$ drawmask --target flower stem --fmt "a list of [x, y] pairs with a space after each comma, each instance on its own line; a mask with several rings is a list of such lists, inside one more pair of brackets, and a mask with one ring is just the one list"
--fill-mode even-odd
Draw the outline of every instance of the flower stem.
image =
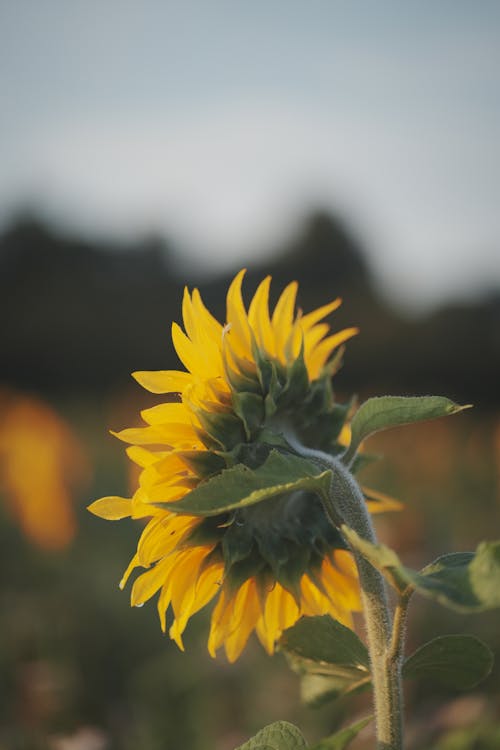
[[[354, 551], [360, 582], [363, 607], [371, 665], [377, 736], [377, 750], [403, 750], [403, 702], [401, 684], [401, 628], [397, 629], [398, 637], [391, 638], [392, 622], [387, 600], [386, 586], [382, 575], [356, 551]], [[377, 540], [366, 506], [364, 498], [359, 487], [351, 474], [339, 460], [333, 458], [334, 470], [330, 494], [326, 501], [327, 508], [334, 505], [336, 513], [363, 538], [376, 545]]]
[[[403, 702], [401, 677], [407, 598], [402, 597], [395, 613], [394, 629], [388, 604], [386, 586], [382, 575], [354, 549], [353, 554], [358, 568], [372, 677], [377, 739], [376, 750], [403, 750]], [[377, 543], [375, 532], [361, 491], [353, 476], [340, 460], [325, 453], [301, 446], [294, 438], [287, 435], [290, 445], [299, 453], [334, 471], [329, 494], [323, 499], [326, 511], [332, 523], [338, 527], [344, 523], [353, 529], [363, 538], [373, 544]]]

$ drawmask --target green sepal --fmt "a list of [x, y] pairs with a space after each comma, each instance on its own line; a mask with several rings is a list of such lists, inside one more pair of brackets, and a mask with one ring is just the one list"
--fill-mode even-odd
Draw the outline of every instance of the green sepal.
[[275, 400], [280, 390], [281, 392], [281, 384], [279, 383], [276, 363], [267, 358], [262, 356], [262, 352], [255, 341], [253, 341], [252, 346], [253, 357], [257, 367], [257, 372], [263, 395], [271, 393], [271, 394]]
[[208, 449], [216, 449], [231, 450], [233, 446], [245, 440], [245, 434], [243, 424], [239, 418], [233, 414], [225, 412], [212, 412], [192, 407], [201, 424], [203, 430], [197, 430], [200, 438]]
[[346, 449], [336, 442], [351, 410], [351, 401], [345, 404], [334, 403], [328, 408], [322, 408], [316, 411], [305, 403], [304, 409], [299, 412], [298, 419], [302, 422], [298, 426], [302, 441], [305, 445], [311, 445], [332, 454], [340, 454]]
[[211, 451], [183, 451], [178, 454], [180, 459], [200, 478], [207, 478], [219, 472], [225, 468], [226, 463], [221, 456]]
[[295, 404], [300, 404], [306, 398], [309, 388], [309, 378], [304, 359], [304, 352], [302, 347], [300, 354], [286, 370], [286, 379], [285, 384], [279, 397], [279, 406], [285, 409], [288, 405]]
[[380, 430], [411, 423], [428, 420], [453, 414], [470, 407], [458, 405], [444, 397], [431, 396], [419, 397], [393, 397], [389, 396], [372, 398], [363, 403], [354, 416], [351, 422], [351, 443], [343, 459], [345, 464], [349, 465], [363, 440]]
[[262, 391], [260, 383], [256, 373], [250, 371], [249, 367], [245, 365], [245, 361], [237, 357], [233, 352], [231, 356], [235, 359], [235, 363], [238, 367], [239, 372], [235, 372], [228, 364], [224, 357], [224, 369], [227, 381], [232, 389], [233, 393], [240, 392], [250, 392], [262, 395]]
[[345, 525], [341, 527], [342, 532], [351, 545], [382, 573], [391, 585], [402, 595], [410, 595], [413, 590], [450, 608], [465, 613], [482, 611], [500, 607], [500, 542], [482, 542], [474, 553], [463, 552], [444, 555], [418, 572], [411, 570], [403, 565], [394, 551], [383, 545], [375, 545], [363, 539], [351, 529]]
[[186, 534], [177, 549], [189, 547], [215, 545], [220, 542], [224, 535], [224, 529], [222, 529], [215, 518], [211, 517], [205, 519]]
[[334, 404], [334, 398], [330, 375], [322, 374], [319, 378], [311, 382], [305, 402], [306, 407], [305, 414], [311, 414], [311, 419], [315, 419], [312, 415], [330, 412]]
[[247, 440], [251, 441], [259, 431], [264, 421], [265, 416], [264, 409], [264, 401], [262, 396], [254, 393], [246, 392], [235, 392], [233, 395], [233, 406], [235, 413], [239, 416], [243, 423]]
[[344, 750], [359, 733], [366, 726], [373, 720], [373, 716], [368, 716], [349, 726], [322, 740], [311, 748], [311, 750]]
[[234, 515], [225, 529], [225, 533], [222, 543], [222, 550], [226, 570], [230, 569], [233, 565], [248, 557], [251, 553], [255, 542], [252, 527], [246, 524], [236, 527], [236, 533], [234, 533], [234, 526], [237, 521], [237, 515]]
[[278, 411], [278, 402], [282, 387], [278, 374], [277, 365], [268, 363], [270, 366], [270, 377], [269, 386], [264, 401], [266, 418], [269, 419]]
[[228, 469], [200, 484], [178, 501], [161, 505], [177, 513], [204, 516], [216, 515], [230, 510], [255, 504], [284, 493], [300, 490], [307, 490], [325, 497], [328, 493], [332, 474], [330, 470], [321, 473], [317, 464], [300, 457], [272, 450], [264, 463], [256, 469], [251, 469], [242, 464]]
[[294, 598], [298, 606], [300, 606], [301, 594], [300, 584], [302, 577], [308, 568], [311, 556], [311, 551], [308, 547], [293, 545], [293, 552], [286, 561], [277, 564], [273, 569], [276, 579]]
[[302, 735], [296, 726], [286, 721], [279, 721], [265, 727], [256, 735], [235, 750], [307, 750], [307, 745]]
[[[273, 445], [260, 440], [258, 442], [242, 443], [234, 447], [232, 451], [220, 454], [226, 459], [227, 468], [232, 468], [239, 464], [243, 464], [251, 469], [255, 469], [262, 465], [268, 457]], [[276, 447], [288, 448], [287, 444], [282, 439], [281, 444], [276, 440]]]
[[281, 450], [281, 452], [285, 451], [290, 451], [290, 446], [283, 434], [272, 429], [265, 427], [261, 431], [259, 437], [259, 441], [267, 446], [271, 447], [275, 447]]
[[224, 579], [224, 584], [231, 594], [234, 594], [248, 579], [253, 577], [257, 578], [263, 574], [265, 570], [265, 562], [254, 548], [247, 556], [234, 562], [228, 569], [225, 557], [224, 559], [225, 566]]
[[199, 571], [200, 573], [209, 568], [213, 565], [219, 564], [223, 562], [220, 546], [216, 546], [204, 557], [201, 563]]
[[321, 372], [321, 376], [328, 378], [330, 382], [333, 377], [341, 368], [343, 364], [343, 357], [346, 349], [345, 345], [341, 345], [336, 351], [333, 356], [324, 366]]
[[404, 678], [423, 678], [433, 683], [437, 682], [445, 687], [457, 689], [468, 689], [475, 686], [490, 674], [494, 660], [493, 654], [487, 645], [473, 635], [443, 635], [430, 641], [419, 648], [405, 661], [402, 672]]

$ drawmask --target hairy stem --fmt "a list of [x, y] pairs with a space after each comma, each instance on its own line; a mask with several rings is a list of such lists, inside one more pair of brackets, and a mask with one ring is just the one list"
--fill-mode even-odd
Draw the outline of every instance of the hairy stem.
[[[401, 671], [407, 601], [401, 601], [395, 613], [394, 631], [388, 603], [385, 582], [380, 573], [357, 552], [353, 551], [358, 570], [371, 666], [377, 737], [377, 750], [403, 750], [403, 701], [401, 683]], [[353, 529], [363, 538], [372, 543], [377, 543], [375, 532], [360, 488], [352, 475], [340, 460], [325, 453], [304, 447], [287, 435], [291, 447], [302, 455], [311, 458], [323, 466], [333, 470], [333, 475], [329, 494], [324, 499], [325, 510], [333, 524], [337, 527], [344, 523]]]

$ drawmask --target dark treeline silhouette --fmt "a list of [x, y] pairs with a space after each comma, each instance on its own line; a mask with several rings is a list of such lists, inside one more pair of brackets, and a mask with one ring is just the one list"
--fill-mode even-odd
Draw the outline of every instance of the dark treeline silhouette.
[[[27, 218], [14, 224], [0, 239], [0, 318], [3, 331], [0, 352], [0, 382], [50, 395], [65, 393], [103, 394], [129, 382], [129, 373], [136, 369], [161, 369], [179, 366], [170, 341], [170, 321], [181, 319], [180, 306], [183, 285], [198, 283], [197, 273], [181, 279], [168, 244], [152, 238], [120, 252], [120, 247], [99, 246], [59, 235], [37, 220]], [[300, 281], [300, 305], [306, 311], [340, 295], [345, 302], [332, 321], [332, 327], [358, 325], [362, 333], [349, 344], [344, 367], [336, 380], [339, 391], [364, 395], [442, 393], [484, 407], [500, 405], [500, 291], [473, 304], [455, 304], [418, 320], [407, 320], [390, 308], [377, 292], [363, 253], [339, 220], [319, 211], [306, 221], [301, 231], [289, 245], [269, 254], [269, 261], [250, 267], [246, 284], [249, 295], [263, 276], [271, 272], [275, 294], [291, 279]], [[208, 307], [223, 321], [225, 295], [230, 275], [199, 285]]]

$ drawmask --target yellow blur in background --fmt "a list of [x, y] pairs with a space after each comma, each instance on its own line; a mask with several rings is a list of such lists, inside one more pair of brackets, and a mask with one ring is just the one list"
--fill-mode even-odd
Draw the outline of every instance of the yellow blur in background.
[[49, 406], [37, 398], [5, 389], [0, 389], [0, 488], [9, 511], [27, 538], [42, 550], [60, 550], [69, 545], [76, 534], [76, 519], [72, 491], [89, 484], [90, 466], [83, 445], [65, 421]]

